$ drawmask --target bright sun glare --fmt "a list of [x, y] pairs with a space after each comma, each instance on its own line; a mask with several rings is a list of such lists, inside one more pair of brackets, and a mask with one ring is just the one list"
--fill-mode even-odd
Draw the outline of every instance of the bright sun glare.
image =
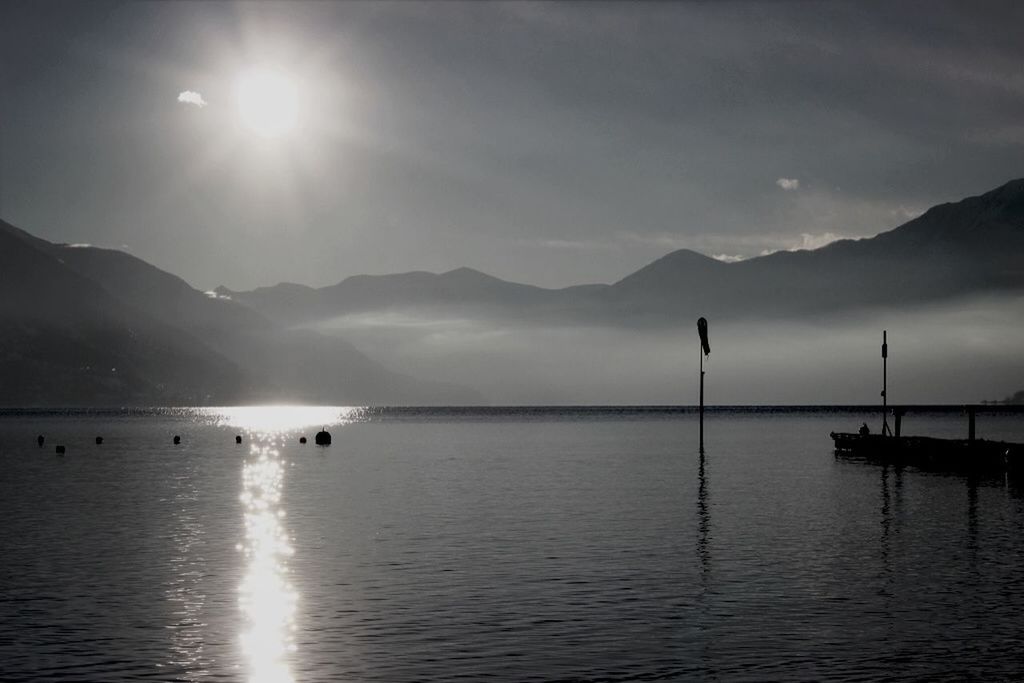
[[282, 72], [273, 69], [259, 68], [244, 73], [237, 79], [235, 91], [238, 108], [241, 120], [245, 127], [264, 137], [273, 138], [283, 136], [294, 129], [298, 118], [298, 93], [294, 81]]

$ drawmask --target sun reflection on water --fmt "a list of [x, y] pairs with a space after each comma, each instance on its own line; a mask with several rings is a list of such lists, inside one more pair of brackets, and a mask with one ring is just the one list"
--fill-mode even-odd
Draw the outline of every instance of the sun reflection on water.
[[279, 452], [269, 445], [252, 445], [250, 456], [243, 468], [243, 489], [241, 500], [245, 508], [245, 542], [238, 547], [246, 557], [246, 572], [239, 589], [239, 604], [246, 620], [240, 641], [249, 671], [249, 680], [253, 682], [282, 683], [293, 681], [289, 666], [289, 653], [295, 651], [294, 637], [297, 594], [288, 579], [288, 559], [294, 552], [284, 525], [285, 512], [281, 505], [284, 468]]
[[282, 499], [286, 466], [277, 447], [284, 443], [289, 432], [346, 424], [357, 420], [364, 409], [352, 407], [270, 405], [205, 408], [197, 412], [214, 424], [246, 431], [252, 440], [250, 451], [243, 463], [241, 500], [244, 510], [245, 539], [236, 547], [245, 557], [244, 575], [239, 587], [239, 605], [243, 618], [240, 642], [250, 681], [254, 683], [287, 683], [293, 681], [289, 661], [295, 650], [295, 624], [298, 596], [289, 579], [289, 559], [294, 552], [285, 523], [285, 511]]
[[229, 426], [244, 430], [260, 437], [270, 437], [305, 428], [316, 428], [352, 422], [363, 409], [356, 407], [285, 405], [266, 405], [262, 406], [240, 406], [203, 408], [200, 412], [220, 426]]

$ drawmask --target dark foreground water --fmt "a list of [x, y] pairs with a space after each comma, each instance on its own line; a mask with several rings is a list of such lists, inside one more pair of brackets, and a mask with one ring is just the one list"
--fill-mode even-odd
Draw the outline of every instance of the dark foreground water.
[[[1020, 480], [899, 469], [834, 457], [829, 430], [854, 430], [870, 414], [855, 410], [721, 410], [708, 416], [706, 457], [698, 455], [696, 414], [672, 410], [349, 410], [315, 409], [166, 410], [95, 413], [0, 412], [0, 680], [541, 681], [1020, 679], [1024, 674], [1024, 496]], [[958, 436], [967, 431], [960, 411], [908, 414], [906, 432]], [[1024, 413], [981, 414], [979, 435], [1024, 441]], [[335, 443], [325, 450], [311, 443], [320, 424], [330, 424]]]

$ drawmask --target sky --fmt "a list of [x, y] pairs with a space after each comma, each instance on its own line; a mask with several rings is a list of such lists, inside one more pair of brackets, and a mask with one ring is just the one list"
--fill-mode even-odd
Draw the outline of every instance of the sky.
[[[122, 248], [203, 288], [247, 289], [287, 281], [323, 287], [355, 274], [472, 267], [506, 279], [552, 287], [617, 280], [670, 251], [684, 247], [730, 261], [781, 249], [812, 248], [837, 238], [868, 236], [895, 227], [932, 205], [983, 192], [1024, 174], [1024, 4], [1008, 2], [471, 3], [8, 2], [0, 4], [0, 217], [47, 240]], [[243, 78], [270, 73], [283, 88], [258, 93], [257, 112], [240, 103]], [[288, 118], [288, 129], [269, 136], [250, 120], [265, 113]]]

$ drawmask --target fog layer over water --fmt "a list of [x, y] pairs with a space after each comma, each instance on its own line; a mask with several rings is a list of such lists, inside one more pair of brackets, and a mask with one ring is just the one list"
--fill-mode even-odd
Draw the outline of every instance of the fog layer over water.
[[[449, 681], [453, 680], [548, 681], [855, 679], [935, 678], [1016, 679], [1021, 673], [1018, 645], [1024, 588], [1017, 577], [1024, 548], [1024, 498], [1019, 481], [999, 475], [972, 478], [835, 458], [827, 432], [881, 419], [875, 410], [735, 410], [710, 413], [704, 458], [697, 451], [695, 414], [671, 409], [229, 409], [79, 413], [0, 412], [0, 545], [0, 677], [8, 681], [67, 680]], [[915, 434], [962, 435], [967, 427], [960, 411], [909, 413], [904, 427]], [[1024, 441], [1021, 412], [981, 413], [979, 436]], [[298, 443], [326, 423], [335, 439], [328, 449]], [[66, 444], [67, 455], [55, 456], [52, 443]]]
[[[785, 320], [718, 320], [709, 314], [712, 353], [707, 366], [707, 402], [725, 405], [772, 404], [862, 404], [877, 401], [881, 387], [881, 331], [889, 330], [889, 403], [961, 403], [1003, 398], [1024, 387], [1024, 298], [992, 296], [958, 300], [905, 313], [900, 311], [858, 311], [845, 315]], [[539, 324], [479, 315], [468, 317], [453, 311], [422, 308], [340, 317], [317, 327], [340, 335], [392, 369], [426, 379], [453, 382], [476, 389], [494, 404], [693, 404], [697, 402], [698, 342], [695, 325], [701, 310], [679, 325], [641, 329], [609, 324]]]

